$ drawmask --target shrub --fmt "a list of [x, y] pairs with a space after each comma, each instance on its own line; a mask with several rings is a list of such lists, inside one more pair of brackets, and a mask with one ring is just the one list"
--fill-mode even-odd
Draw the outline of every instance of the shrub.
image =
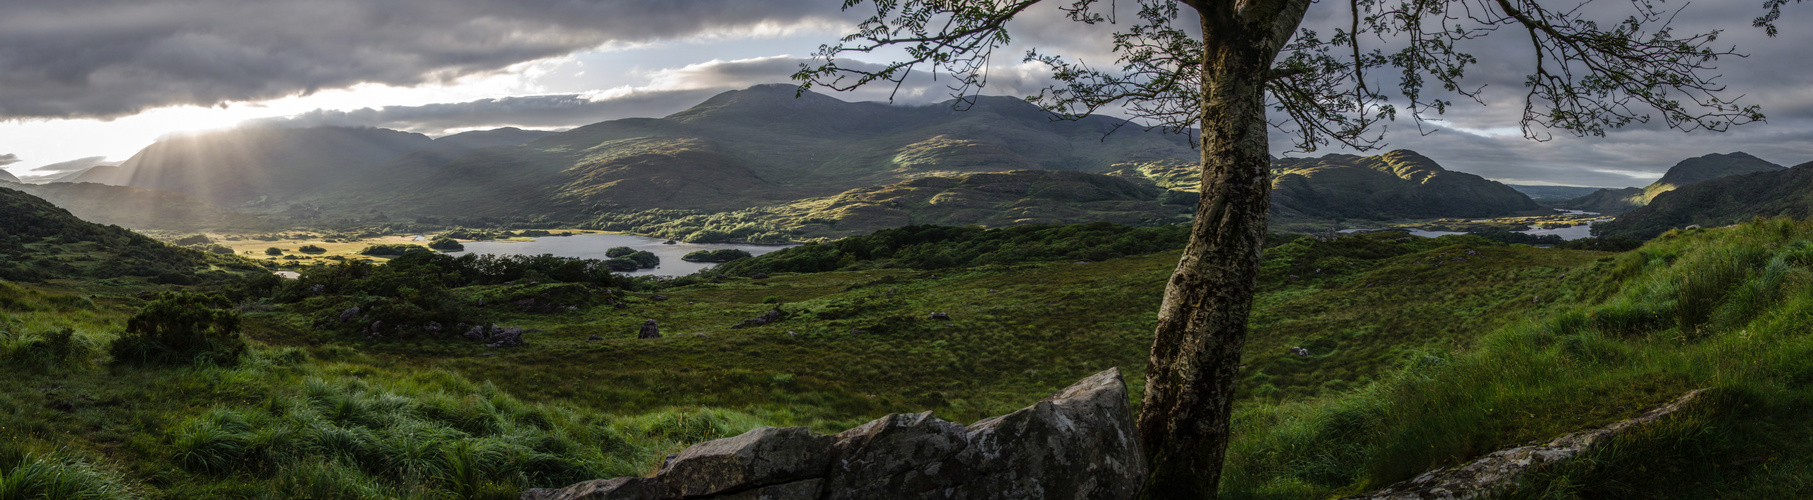
[[464, 250], [463, 245], [457, 241], [451, 238], [444, 236], [436, 238], [429, 243], [429, 248], [444, 251], [460, 251]]
[[319, 254], [328, 252], [325, 248], [310, 244], [302, 246], [298, 249], [299, 252], [313, 254]]
[[420, 245], [408, 244], [380, 244], [378, 245], [372, 245], [360, 251], [361, 255], [382, 256], [399, 256], [409, 253], [430, 251], [429, 249]]
[[693, 262], [705, 262], [722, 263], [752, 257], [750, 253], [746, 251], [738, 249], [720, 249], [716, 250], [702, 250], [689, 253], [682, 257], [682, 260]]
[[128, 320], [126, 332], [110, 346], [109, 351], [116, 362], [146, 364], [181, 364], [199, 362], [233, 364], [246, 349], [246, 341], [240, 334], [240, 316], [230, 309], [231, 303], [219, 295], [178, 292], [163, 292], [136, 315]]
[[283, 254], [283, 250], [279, 248], [275, 247], [269, 247], [263, 252], [267, 255], [275, 256]]
[[197, 234], [183, 237], [176, 240], [174, 243], [179, 246], [187, 246], [205, 244], [214, 242], [212, 239], [204, 235]]
[[606, 256], [610, 258], [624, 257], [636, 252], [633, 248], [625, 246], [623, 247], [617, 247], [611, 248], [606, 251]]

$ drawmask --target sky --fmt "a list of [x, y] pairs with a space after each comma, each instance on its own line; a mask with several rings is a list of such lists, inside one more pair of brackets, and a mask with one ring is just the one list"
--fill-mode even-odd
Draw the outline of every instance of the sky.
[[[168, 134], [242, 126], [374, 126], [438, 135], [505, 126], [558, 130], [617, 118], [666, 116], [724, 91], [765, 83], [785, 83], [807, 55], [850, 31], [866, 12], [840, 12], [841, 0], [210, 0], [0, 0], [0, 167], [29, 180], [108, 161], [121, 161]], [[1740, 150], [1788, 167], [1813, 160], [1813, 65], [1805, 62], [1813, 31], [1796, 29], [1813, 21], [1813, 6], [1791, 5], [1783, 13], [1781, 34], [1771, 39], [1748, 22], [1762, 11], [1760, 0], [1663, 4], [1684, 9], [1672, 24], [1677, 33], [1724, 29], [1716, 45], [1736, 47], [1748, 57], [1720, 59], [1718, 73], [1742, 103], [1762, 105], [1768, 121], [1733, 128], [1730, 132], [1688, 134], [1645, 124], [1586, 139], [1560, 133], [1545, 143], [1524, 139], [1518, 128], [1524, 77], [1532, 67], [1526, 39], [1508, 29], [1466, 48], [1482, 59], [1467, 81], [1484, 86], [1483, 105], [1463, 100], [1437, 120], [1418, 125], [1404, 116], [1387, 125], [1387, 149], [1413, 149], [1449, 168], [1511, 183], [1617, 187], [1646, 185], [1683, 158]], [[1065, 20], [1054, 0], [1029, 12], [1009, 27], [1015, 44], [1000, 51], [983, 94], [1029, 96], [1051, 82], [1042, 67], [1020, 62], [1018, 55], [1033, 47], [1098, 63], [1112, 62], [1109, 25], [1085, 26]], [[889, 100], [901, 105], [924, 105], [949, 99], [948, 81], [920, 75], [897, 90], [881, 87], [831, 95], [844, 100]], [[1348, 15], [1341, 1], [1312, 4], [1305, 27], [1330, 27]], [[1628, 2], [1600, 0], [1595, 7], [1620, 16]], [[1289, 136], [1273, 133], [1273, 151], [1289, 150]], [[897, 52], [856, 57], [877, 64]], [[1132, 0], [1111, 3], [1131, 18]], [[1325, 149], [1289, 157], [1358, 152]]]

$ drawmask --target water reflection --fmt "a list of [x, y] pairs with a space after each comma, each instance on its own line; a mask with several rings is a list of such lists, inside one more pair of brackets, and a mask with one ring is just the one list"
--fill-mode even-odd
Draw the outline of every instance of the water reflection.
[[660, 258], [661, 264], [658, 268], [625, 273], [631, 275], [657, 275], [678, 276], [687, 275], [712, 266], [712, 263], [698, 263], [683, 261], [681, 257], [693, 251], [723, 249], [742, 249], [756, 256], [795, 245], [708, 244], [678, 242], [674, 244], [665, 244], [667, 240], [635, 235], [609, 234], [588, 234], [561, 237], [557, 236], [540, 237], [532, 241], [484, 241], [463, 243], [465, 250], [447, 253], [455, 256], [467, 254], [532, 255], [552, 254], [556, 256], [592, 259], [607, 259], [606, 250], [615, 247], [628, 247], [653, 253]]

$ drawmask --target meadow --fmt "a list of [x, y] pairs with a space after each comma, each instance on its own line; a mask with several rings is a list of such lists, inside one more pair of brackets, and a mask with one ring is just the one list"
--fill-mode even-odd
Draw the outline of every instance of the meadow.
[[[825, 248], [799, 247], [738, 263], [747, 272], [705, 273], [676, 280], [618, 278], [551, 261], [513, 267], [412, 256], [362, 268], [308, 267], [299, 278], [189, 287], [222, 295], [249, 346], [242, 355], [149, 363], [124, 363], [108, 350], [159, 295], [107, 294], [54, 284], [0, 287], [0, 354], [11, 373], [0, 396], [0, 450], [19, 486], [118, 497], [512, 498], [521, 488], [651, 472], [668, 452], [763, 425], [801, 425], [831, 433], [892, 412], [930, 411], [963, 423], [1023, 407], [1087, 374], [1111, 367], [1142, 374], [1160, 292], [1179, 255], [1175, 249], [1087, 260], [1065, 252], [1012, 263], [966, 261], [937, 269], [903, 256], [987, 254], [959, 230], [957, 239], [922, 238], [915, 251], [833, 257], [836, 271], [782, 272], [758, 264], [819, 255]], [[1694, 388], [1713, 389], [1685, 413], [1565, 467], [1547, 470], [1515, 494], [1534, 498], [1806, 495], [1807, 410], [1805, 317], [1813, 299], [1813, 224], [1760, 220], [1732, 228], [1672, 233], [1623, 253], [1537, 248], [1459, 235], [1432, 239], [1383, 232], [1335, 238], [1281, 237], [1270, 242], [1245, 361], [1224, 494], [1231, 498], [1321, 498], [1364, 491], [1501, 448], [1627, 418]], [[521, 328], [523, 347], [494, 347], [461, 337], [455, 323]], [[1067, 228], [1073, 252], [1113, 247], [1119, 235]], [[662, 339], [635, 338], [647, 319], [658, 321]], [[765, 325], [746, 322], [772, 310], [782, 319]], [[1129, 379], [1135, 408], [1142, 381]]]

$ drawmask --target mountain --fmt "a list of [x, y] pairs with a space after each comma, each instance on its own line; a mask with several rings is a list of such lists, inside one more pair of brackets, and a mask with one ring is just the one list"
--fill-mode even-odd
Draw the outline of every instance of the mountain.
[[1503, 216], [1541, 208], [1527, 196], [1508, 186], [1473, 174], [1445, 170], [1434, 161], [1411, 150], [1397, 150], [1375, 156], [1332, 154], [1317, 158], [1279, 158], [1272, 162], [1273, 213], [1285, 217], [1386, 219], [1396, 218], [1483, 217]]
[[36, 168], [26, 176], [21, 178], [26, 182], [34, 183], [63, 182], [76, 178], [94, 167], [105, 165], [118, 165], [120, 162], [109, 162], [105, 156], [95, 156], [55, 163]]
[[215, 255], [169, 245], [116, 226], [104, 226], [85, 221], [45, 200], [18, 190], [0, 187], [0, 223], [0, 279], [12, 281], [39, 281], [51, 279], [144, 277], [156, 282], [191, 283], [198, 279], [224, 278], [233, 273], [258, 273], [263, 271], [255, 264], [239, 257]]
[[141, 230], [199, 231], [213, 229], [235, 229], [246, 230], [260, 228], [265, 224], [259, 218], [227, 210], [194, 196], [179, 192], [89, 183], [57, 183], [10, 186], [50, 202], [83, 220]]
[[6, 182], [19, 183], [23, 182], [20, 179], [4, 169], [0, 169], [0, 182]]
[[1681, 187], [1719, 178], [1750, 173], [1780, 171], [1786, 168], [1742, 152], [1727, 154], [1711, 154], [1684, 160], [1671, 167], [1662, 178], [1643, 188], [1603, 189], [1572, 200], [1556, 203], [1557, 207], [1605, 213], [1623, 213], [1651, 203], [1658, 195]]
[[357, 175], [408, 152], [433, 146], [433, 141], [424, 135], [377, 128], [326, 127], [293, 129], [269, 127], [246, 127], [166, 138], [142, 150], [123, 163], [116, 178], [128, 186], [184, 192], [220, 205], [229, 207], [280, 200]]
[[330, 210], [367, 210], [375, 206], [389, 213], [501, 215], [531, 213], [576, 213], [599, 210], [682, 209], [718, 210], [780, 204], [924, 177], [1028, 169], [1104, 172], [1121, 162], [1197, 157], [1185, 136], [1130, 127], [1106, 136], [1122, 121], [1104, 117], [1058, 122], [1038, 107], [1015, 98], [982, 96], [964, 111], [951, 110], [951, 103], [911, 107], [868, 102], [852, 103], [808, 91], [796, 98], [797, 86], [763, 85], [723, 93], [670, 117], [611, 120], [555, 134], [521, 145], [480, 149], [457, 157], [412, 155], [311, 195], [307, 201]]
[[1813, 161], [1787, 169], [1771, 170], [1729, 176], [1693, 183], [1659, 194], [1647, 205], [1624, 214], [1614, 220], [1594, 225], [1594, 230], [1598, 235], [1642, 239], [1652, 238], [1668, 230], [1693, 225], [1704, 227], [1719, 227], [1759, 217], [1777, 217], [1806, 218], [1813, 214]]
[[1506, 184], [1510, 187], [1524, 194], [1539, 203], [1548, 202], [1558, 202], [1580, 198], [1602, 190], [1602, 188], [1591, 187], [1536, 185], [1528, 185]]
[[866, 234], [877, 230], [916, 224], [1003, 226], [1029, 224], [1058, 224], [1103, 221], [1131, 225], [1179, 221], [1195, 207], [1163, 204], [1156, 201], [1162, 191], [1146, 183], [1101, 174], [1044, 170], [1017, 170], [1005, 172], [964, 174], [952, 177], [926, 177], [888, 185], [855, 189], [830, 197], [802, 200], [777, 211], [783, 218], [791, 216], [808, 228], [809, 236], [821, 235], [811, 223], [817, 221], [829, 222], [822, 235]]
[[448, 147], [466, 150], [473, 150], [492, 147], [511, 146], [522, 144], [543, 138], [556, 133], [552, 131], [530, 130], [524, 130], [513, 127], [505, 127], [496, 129], [464, 132], [436, 138], [432, 141], [438, 147]]
[[97, 165], [72, 174], [64, 176], [52, 181], [53, 182], [92, 183], [111, 185], [125, 185], [130, 178], [124, 174], [124, 170], [118, 165]]

